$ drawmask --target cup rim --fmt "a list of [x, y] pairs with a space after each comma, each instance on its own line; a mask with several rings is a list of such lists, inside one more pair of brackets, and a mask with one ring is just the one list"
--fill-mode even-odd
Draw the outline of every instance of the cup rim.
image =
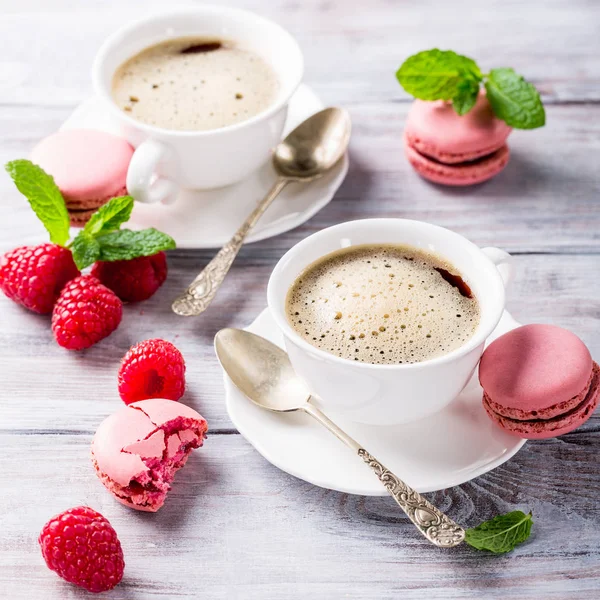
[[[402, 371], [414, 371], [446, 363], [466, 355], [485, 341], [498, 325], [504, 311], [505, 303], [505, 284], [496, 266], [488, 256], [482, 252], [481, 248], [463, 236], [449, 229], [423, 221], [397, 218], [374, 218], [348, 221], [323, 229], [308, 236], [293, 246], [283, 255], [274, 268], [269, 278], [267, 289], [267, 303], [272, 316], [285, 337], [304, 350], [315, 355], [322, 360], [363, 370]], [[450, 236], [477, 253], [488, 263], [490, 273], [496, 284], [495, 294], [503, 308], [496, 317], [491, 319], [487, 327], [479, 326], [473, 335], [465, 344], [446, 354], [423, 361], [414, 363], [390, 364], [375, 364], [351, 360], [333, 355], [310, 344], [293, 329], [283, 314], [277, 308], [275, 283], [283, 269], [283, 265], [293, 256], [312, 244], [318, 239], [327, 237], [351, 224], [362, 223], [370, 224], [374, 227], [388, 222], [399, 222], [420, 227], [424, 226]], [[312, 263], [306, 263], [305, 268]]]
[[[153, 13], [143, 18], [136, 19], [119, 28], [105, 39], [95, 56], [92, 67], [92, 82], [95, 93], [106, 102], [111, 111], [130, 125], [149, 134], [160, 135], [168, 135], [179, 138], [200, 137], [209, 137], [233, 132], [266, 120], [286, 106], [302, 81], [304, 73], [304, 60], [302, 52], [295, 38], [284, 28], [276, 22], [251, 11], [230, 7], [222, 7], [212, 4], [202, 4], [192, 8], [183, 8]], [[267, 27], [277, 29], [287, 40], [290, 46], [297, 55], [299, 67], [296, 76], [290, 85], [286, 93], [282, 95], [280, 99], [259, 113], [248, 119], [227, 126], [214, 129], [197, 131], [175, 130], [150, 125], [137, 120], [127, 114], [116, 105], [110, 93], [104, 85], [101, 76], [101, 66], [117, 41], [125, 34], [142, 25], [175, 16], [213, 14], [228, 16], [236, 15]]]

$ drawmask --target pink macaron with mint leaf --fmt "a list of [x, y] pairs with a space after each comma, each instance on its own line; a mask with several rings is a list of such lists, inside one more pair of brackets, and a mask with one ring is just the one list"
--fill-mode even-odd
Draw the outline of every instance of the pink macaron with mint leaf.
[[582, 425], [594, 412], [600, 399], [600, 367], [593, 360], [588, 349], [581, 339], [568, 330], [553, 325], [531, 324], [514, 329], [492, 342], [484, 352], [479, 365], [479, 380], [483, 390], [483, 405], [489, 417], [506, 432], [527, 439], [541, 439], [563, 435]]
[[445, 185], [462, 186], [480, 183], [493, 177], [502, 171], [508, 163], [510, 153], [506, 141], [512, 130], [506, 123], [495, 116], [485, 94], [481, 91], [473, 108], [463, 116], [457, 114], [450, 103], [441, 100], [431, 102], [416, 100], [408, 113], [404, 134], [404, 147], [407, 158], [415, 171], [428, 180]]
[[407, 116], [403, 142], [406, 156], [416, 172], [425, 178], [436, 183], [453, 186], [465, 186], [484, 182], [501, 172], [508, 163], [510, 154], [506, 141], [512, 129], [533, 129], [545, 125], [545, 111], [538, 92], [534, 86], [510, 68], [496, 68], [484, 73], [473, 59], [448, 50], [433, 49], [417, 53], [405, 60], [396, 73], [400, 85], [416, 99]]

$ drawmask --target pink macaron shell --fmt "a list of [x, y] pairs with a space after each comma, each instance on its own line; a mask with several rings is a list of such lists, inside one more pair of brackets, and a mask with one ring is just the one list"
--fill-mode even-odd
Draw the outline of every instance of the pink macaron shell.
[[93, 208], [90, 203], [98, 205], [111, 198], [121, 194], [126, 187], [126, 175], [134, 149], [125, 139], [102, 131], [87, 129], [66, 129], [51, 135], [41, 141], [32, 151], [30, 159], [52, 175], [63, 195], [67, 204], [79, 204], [82, 209]]
[[411, 148], [442, 163], [449, 164], [468, 162], [493, 153], [503, 147], [512, 129], [506, 123], [495, 116], [483, 90], [472, 109], [464, 115], [458, 115], [454, 110], [451, 103], [443, 101], [428, 102], [416, 99], [408, 112], [405, 129], [405, 137]]
[[149, 399], [136, 402], [129, 405], [129, 407], [142, 411], [153, 422], [155, 426], [160, 427], [166, 425], [170, 421], [181, 418], [188, 418], [199, 422], [206, 426], [206, 421], [199, 413], [184, 404], [170, 400], [158, 399]]
[[520, 327], [505, 334], [490, 344], [483, 354], [479, 366], [479, 378], [481, 385], [492, 403], [494, 411], [508, 418], [521, 419], [550, 418], [569, 410], [580, 401], [590, 384], [593, 361], [585, 344], [572, 332], [553, 325], [532, 324]]
[[497, 425], [510, 434], [527, 439], [545, 439], [562, 435], [574, 430], [587, 421], [597, 407], [600, 400], [600, 368], [594, 363], [592, 382], [587, 395], [579, 405], [563, 414], [549, 419], [515, 420], [503, 416], [493, 411], [484, 395], [483, 405], [488, 415]]
[[138, 410], [129, 410], [129, 406], [123, 408], [106, 418], [97, 429], [92, 442], [92, 453], [101, 472], [109, 475], [111, 479], [120, 485], [126, 486], [132, 479], [149, 470], [139, 454], [123, 452], [124, 448], [134, 443], [145, 439], [156, 430], [156, 426], [152, 423], [144, 413]]
[[508, 163], [510, 155], [509, 148], [505, 145], [491, 154], [472, 163], [450, 164], [443, 164], [416, 151], [410, 144], [405, 135], [404, 142], [405, 154], [415, 171], [424, 178], [435, 183], [452, 186], [465, 186], [478, 184], [491, 179], [503, 170]]

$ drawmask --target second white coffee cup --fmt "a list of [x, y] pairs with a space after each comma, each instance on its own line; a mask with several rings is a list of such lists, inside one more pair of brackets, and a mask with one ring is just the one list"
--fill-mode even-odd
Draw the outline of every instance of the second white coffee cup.
[[[415, 421], [441, 410], [459, 394], [471, 377], [483, 351], [485, 341], [498, 324], [505, 307], [505, 286], [512, 277], [511, 255], [497, 248], [480, 248], [462, 236], [445, 228], [418, 221], [399, 219], [369, 219], [348, 222], [325, 229], [308, 237], [290, 249], [276, 265], [268, 284], [268, 304], [274, 319], [283, 333], [288, 354], [295, 370], [321, 400], [326, 410], [357, 422], [378, 425], [389, 425]], [[383, 365], [352, 361], [330, 354], [311, 345], [298, 334], [287, 320], [285, 309], [287, 292], [299, 274], [314, 261], [336, 250], [358, 244], [378, 244], [382, 243], [410, 245], [442, 256], [458, 269], [474, 293], [480, 305], [480, 323], [472, 338], [456, 350], [439, 357], [413, 364]]]

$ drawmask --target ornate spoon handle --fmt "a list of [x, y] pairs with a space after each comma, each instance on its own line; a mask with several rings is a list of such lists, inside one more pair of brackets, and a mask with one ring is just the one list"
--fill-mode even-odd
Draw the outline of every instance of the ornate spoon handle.
[[239, 228], [234, 235], [205, 267], [182, 295], [173, 301], [172, 310], [177, 314], [183, 316], [197, 316], [206, 310], [212, 301], [226, 276], [247, 235], [273, 201], [290, 180], [283, 177], [279, 177], [263, 200], [258, 205]]
[[333, 433], [342, 441], [355, 451], [371, 468], [396, 502], [422, 534], [433, 544], [439, 547], [447, 548], [457, 546], [464, 540], [465, 530], [428, 501], [385, 467], [334, 423], [312, 403], [308, 402], [302, 408]]

